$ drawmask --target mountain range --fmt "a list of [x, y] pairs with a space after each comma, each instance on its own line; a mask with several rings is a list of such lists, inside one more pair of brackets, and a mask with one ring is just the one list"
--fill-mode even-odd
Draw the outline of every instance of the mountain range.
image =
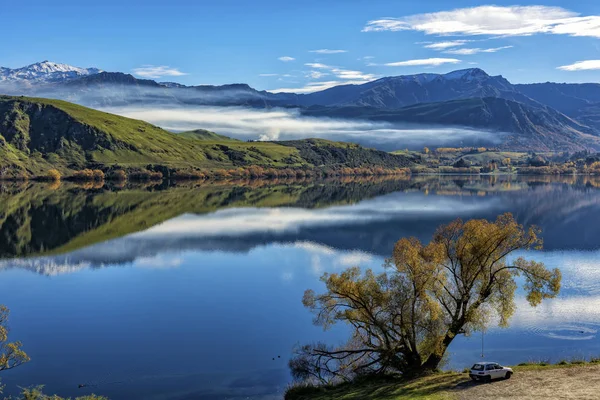
[[56, 63], [45, 60], [25, 67], [14, 69], [0, 67], [0, 82], [13, 82], [23, 84], [30, 84], [54, 82], [61, 82], [99, 73], [103, 71], [97, 68], [83, 68], [75, 67], [65, 64]]
[[172, 82], [161, 83], [119, 72], [104, 72], [97, 68], [81, 68], [45, 61], [18, 69], [0, 68], [0, 93], [16, 95], [32, 95], [62, 99], [93, 107], [157, 104], [183, 105], [242, 106], [258, 108], [283, 107], [299, 108], [304, 115], [341, 118], [354, 118], [425, 125], [454, 125], [501, 132], [503, 147], [522, 150], [551, 151], [574, 151], [586, 149], [600, 149], [600, 83], [578, 84], [557, 83], [513, 84], [501, 76], [491, 76], [479, 68], [464, 69], [444, 74], [427, 73], [383, 78], [360, 85], [342, 85], [309, 94], [275, 93], [257, 90], [245, 84], [187, 86]]

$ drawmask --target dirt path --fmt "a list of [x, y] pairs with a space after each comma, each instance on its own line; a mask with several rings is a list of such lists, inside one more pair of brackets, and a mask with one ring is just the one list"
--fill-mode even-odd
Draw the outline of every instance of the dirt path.
[[490, 384], [480, 383], [463, 383], [450, 392], [460, 400], [474, 399], [481, 400], [497, 400], [504, 399], [535, 400], [544, 399], [595, 400], [600, 399], [600, 365], [593, 366], [579, 366], [564, 368], [543, 369], [523, 371], [517, 371], [511, 379], [495, 381]]

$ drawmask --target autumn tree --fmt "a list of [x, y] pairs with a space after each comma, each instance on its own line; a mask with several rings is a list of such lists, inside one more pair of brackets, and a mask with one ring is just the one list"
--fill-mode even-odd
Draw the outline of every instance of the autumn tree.
[[9, 342], [8, 339], [8, 326], [7, 326], [9, 311], [4, 305], [0, 305], [0, 371], [11, 369], [29, 361], [30, 359], [25, 352], [21, 350], [22, 344], [19, 342]]
[[357, 266], [336, 274], [326, 274], [321, 278], [327, 287], [325, 293], [317, 294], [310, 289], [304, 293], [303, 304], [315, 313], [314, 323], [325, 328], [340, 322], [348, 324], [353, 332], [345, 346], [331, 347], [319, 343], [298, 348], [295, 357], [289, 362], [294, 379], [327, 382], [348, 380], [362, 374], [385, 373], [400, 373], [407, 376], [427, 373], [438, 368], [448, 347], [457, 336], [483, 329], [494, 321], [501, 327], [506, 327], [515, 310], [514, 294], [517, 287], [516, 278], [522, 276], [527, 299], [531, 306], [537, 306], [543, 299], [555, 297], [560, 289], [561, 274], [558, 269], [551, 270], [533, 260], [507, 258], [516, 250], [541, 249], [542, 242], [537, 227], [526, 229], [515, 221], [512, 215], [507, 213], [498, 217], [494, 222], [483, 220], [456, 221], [438, 228], [429, 244], [425, 245], [415, 238], [403, 238], [395, 244], [392, 257], [386, 262], [386, 272], [377, 274], [370, 270], [363, 273]]

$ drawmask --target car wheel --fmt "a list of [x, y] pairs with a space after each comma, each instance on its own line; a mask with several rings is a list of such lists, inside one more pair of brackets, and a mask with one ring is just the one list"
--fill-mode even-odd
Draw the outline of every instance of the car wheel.
[[507, 372], [505, 376], [505, 379], [510, 379], [512, 375], [512, 374], [511, 372]]
[[472, 381], [476, 382], [478, 379], [475, 377], [471, 377]]

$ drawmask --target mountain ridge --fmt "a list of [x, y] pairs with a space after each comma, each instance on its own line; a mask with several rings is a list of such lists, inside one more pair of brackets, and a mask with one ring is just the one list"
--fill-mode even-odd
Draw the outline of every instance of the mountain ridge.
[[594, 131], [554, 109], [531, 107], [525, 104], [506, 99], [494, 97], [485, 97], [481, 98], [470, 98], [432, 103], [421, 103], [397, 109], [385, 109], [374, 107], [358, 107], [354, 106], [338, 107], [312, 107], [304, 111], [304, 115], [364, 119], [376, 121], [398, 122], [431, 125], [473, 127], [498, 131], [507, 136], [500, 148], [519, 150], [550, 151], [554, 150], [567, 151], [580, 151], [591, 147], [600, 149], [600, 139], [592, 134]]
[[[515, 137], [539, 137], [544, 143], [535, 140], [540, 150], [554, 150], [598, 148], [594, 136], [600, 137], [600, 84], [565, 84], [547, 83], [514, 85], [501, 75], [492, 76], [479, 68], [467, 68], [442, 74], [426, 73], [386, 77], [358, 85], [342, 85], [307, 94], [277, 93], [255, 89], [244, 83], [188, 86], [172, 82], [161, 83], [148, 79], [139, 79], [130, 74], [119, 72], [100, 72], [57, 81], [40, 81], [20, 87], [10, 94], [38, 95], [44, 97], [55, 97], [95, 107], [158, 104], [206, 106], [240, 106], [256, 108], [288, 107], [299, 108], [304, 115], [318, 115], [324, 117], [373, 119], [374, 109], [382, 110], [378, 113], [379, 120], [391, 122], [401, 121], [425, 124], [447, 123], [474, 128], [501, 131]], [[501, 98], [512, 103], [498, 102], [493, 105], [474, 102], [455, 102], [463, 99]], [[449, 107], [457, 107], [452, 113], [453, 119], [448, 123]], [[536, 150], [520, 140], [521, 147]], [[426, 119], [420, 112], [425, 108], [429, 110]], [[409, 108], [416, 105], [425, 105], [421, 107]], [[468, 107], [470, 113], [463, 114]], [[444, 114], [434, 114], [443, 110]], [[408, 115], [413, 110], [416, 114]]]

